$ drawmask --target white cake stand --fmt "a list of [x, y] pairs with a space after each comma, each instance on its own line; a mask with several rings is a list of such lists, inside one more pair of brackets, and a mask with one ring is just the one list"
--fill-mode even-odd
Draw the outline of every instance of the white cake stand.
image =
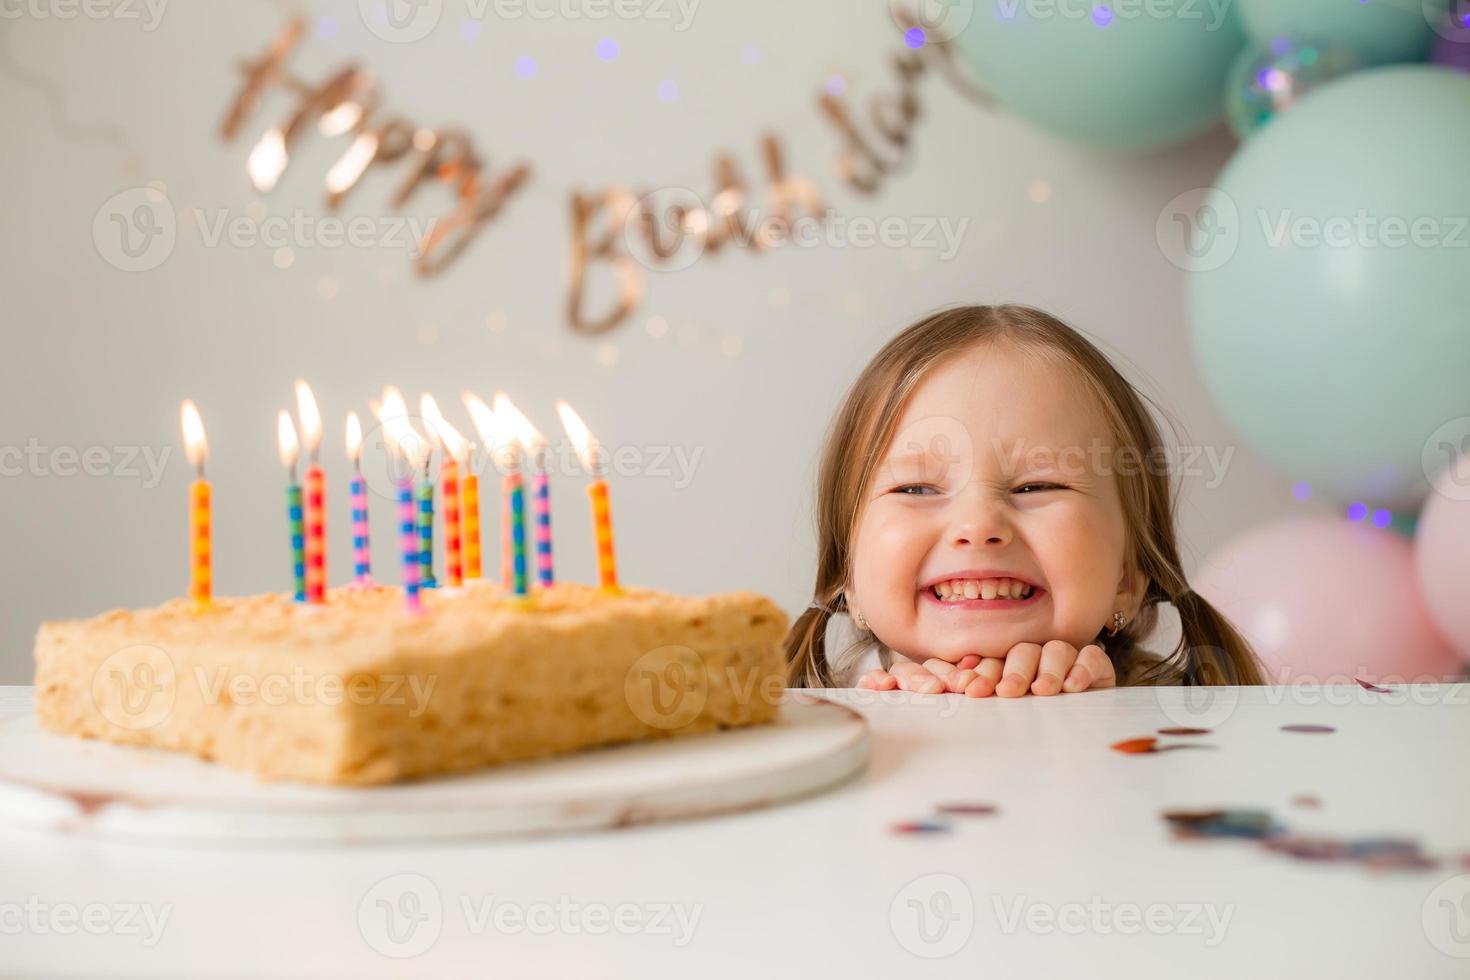
[[865, 768], [868, 752], [868, 724], [851, 708], [788, 690], [777, 722], [769, 725], [592, 750], [546, 760], [502, 766], [468, 774], [372, 788], [339, 788], [265, 781], [181, 754], [57, 736], [39, 729], [28, 701], [0, 702], [0, 820], [86, 836], [145, 838], [160, 842], [237, 841], [358, 842], [433, 838], [486, 837], [601, 829], [755, 809], [812, 794], [846, 780]]

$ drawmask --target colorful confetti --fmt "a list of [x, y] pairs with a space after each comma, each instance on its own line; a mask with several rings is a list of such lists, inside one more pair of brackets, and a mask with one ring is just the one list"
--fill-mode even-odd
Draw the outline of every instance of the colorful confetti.
[[998, 807], [992, 804], [978, 803], [949, 803], [936, 806], [936, 812], [945, 815], [984, 816], [995, 815], [998, 811]]
[[1172, 728], [1163, 728], [1158, 730], [1158, 734], [1174, 736], [1195, 736], [1211, 734], [1211, 729], [1184, 727], [1174, 727]]
[[1441, 861], [1423, 853], [1417, 841], [1399, 838], [1342, 839], [1324, 835], [1295, 833], [1275, 821], [1268, 811], [1245, 809], [1217, 809], [1196, 811], [1176, 810], [1162, 813], [1177, 840], [1231, 837], [1257, 840], [1269, 851], [1309, 862], [1352, 861], [1374, 871], [1403, 870], [1425, 870], [1438, 867]]
[[1153, 737], [1141, 737], [1120, 741], [1110, 746], [1113, 750], [1127, 754], [1137, 754], [1153, 752], [1158, 740]]
[[1290, 724], [1281, 726], [1282, 731], [1297, 733], [1307, 733], [1311, 734], [1320, 733], [1332, 733], [1337, 730], [1332, 726], [1319, 724]]
[[951, 828], [946, 824], [930, 821], [915, 821], [893, 824], [890, 829], [893, 833], [902, 834], [920, 834], [947, 833]]
[[1355, 678], [1355, 681], [1364, 689], [1372, 692], [1381, 693], [1392, 693], [1391, 689], [1380, 686], [1376, 684], [1360, 678]]
[[1321, 798], [1313, 794], [1299, 794], [1291, 798], [1290, 802], [1294, 805], [1301, 807], [1316, 808], [1320, 808], [1322, 804]]

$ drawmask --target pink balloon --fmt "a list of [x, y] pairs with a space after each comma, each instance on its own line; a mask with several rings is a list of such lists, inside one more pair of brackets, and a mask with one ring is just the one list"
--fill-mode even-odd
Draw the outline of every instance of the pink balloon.
[[1267, 668], [1268, 683], [1350, 683], [1355, 676], [1372, 681], [1407, 682], [1455, 681], [1464, 672], [1464, 665], [1435, 627], [1418, 589], [1412, 544], [1400, 534], [1339, 518], [1322, 517], [1281, 521], [1249, 531], [1210, 557], [1201, 569], [1195, 587], [1251, 641]]
[[1420, 590], [1432, 618], [1441, 632], [1462, 657], [1470, 660], [1470, 458], [1462, 458], [1440, 475], [1422, 510], [1415, 533], [1414, 546]]

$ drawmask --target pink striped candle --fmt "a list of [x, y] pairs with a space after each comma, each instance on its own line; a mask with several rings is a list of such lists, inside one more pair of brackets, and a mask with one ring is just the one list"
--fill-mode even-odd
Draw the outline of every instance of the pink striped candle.
[[539, 459], [532, 480], [533, 513], [535, 528], [535, 541], [538, 583], [543, 587], [551, 587], [554, 582], [548, 473]]
[[349, 487], [354, 557], [354, 582], [360, 586], [372, 585], [368, 508], [366, 484], [361, 471], [361, 453], [362, 435], [360, 422], [356, 412], [349, 412], [346, 425], [346, 442], [347, 452], [352, 464], [353, 472]]

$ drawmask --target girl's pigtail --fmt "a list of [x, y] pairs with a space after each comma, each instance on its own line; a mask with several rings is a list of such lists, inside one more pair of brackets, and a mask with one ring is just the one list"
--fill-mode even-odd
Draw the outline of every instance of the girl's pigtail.
[[1181, 626], [1180, 648], [1175, 658], [1180, 674], [1179, 682], [1188, 685], [1262, 685], [1267, 683], [1264, 669], [1248, 641], [1221, 612], [1195, 591], [1187, 587], [1171, 600], [1178, 613]]
[[801, 688], [822, 688], [835, 686], [826, 654], [826, 633], [828, 624], [834, 614], [833, 604], [815, 600], [794, 622], [785, 639], [785, 654], [791, 686]]

